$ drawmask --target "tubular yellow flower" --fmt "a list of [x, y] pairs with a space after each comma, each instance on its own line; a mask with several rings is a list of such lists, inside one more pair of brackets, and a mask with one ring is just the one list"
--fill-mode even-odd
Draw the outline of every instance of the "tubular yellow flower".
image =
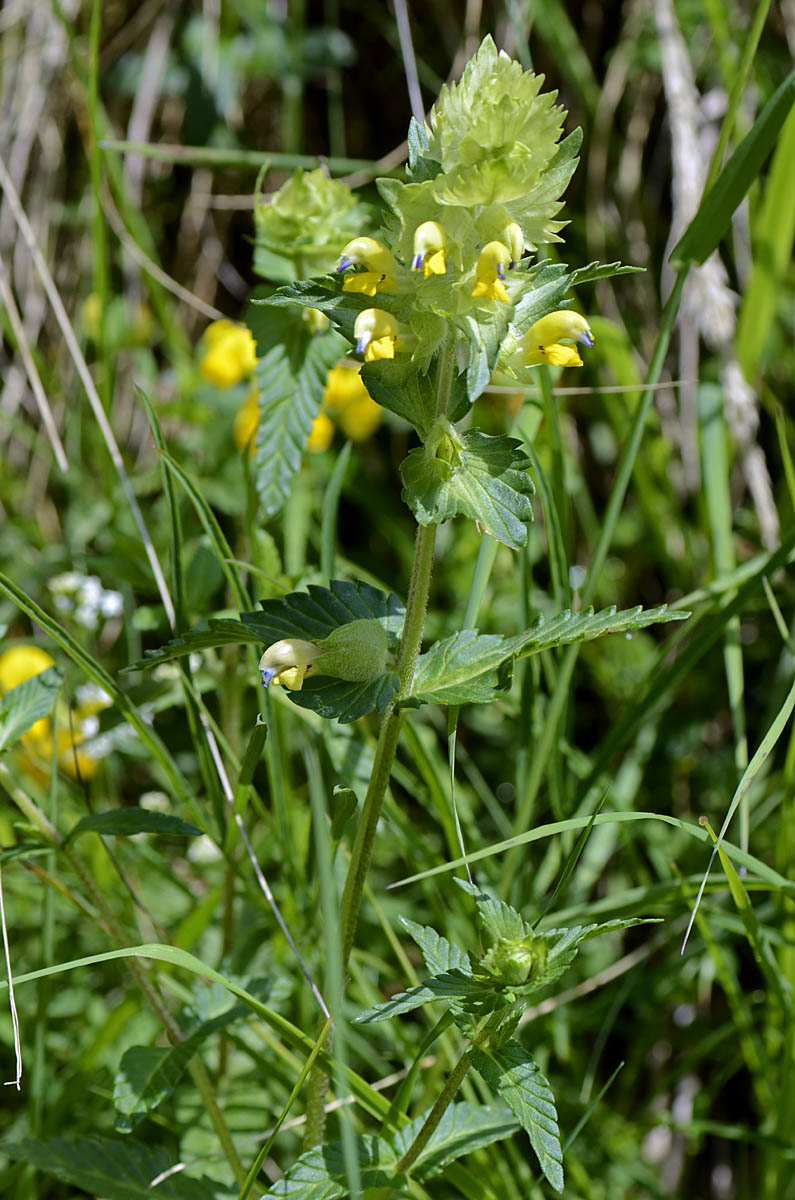
[[364, 441], [372, 435], [381, 423], [383, 410], [371, 398], [361, 378], [359, 368], [338, 365], [329, 372], [323, 399], [323, 407], [330, 412], [346, 436], [356, 442]]
[[204, 332], [203, 339], [205, 350], [199, 365], [199, 372], [204, 379], [220, 388], [230, 387], [244, 379], [253, 371], [256, 365], [256, 346], [250, 331], [245, 327], [226, 320], [219, 320], [211, 324]]
[[426, 221], [419, 225], [415, 231], [413, 243], [413, 255], [411, 263], [412, 270], [423, 270], [425, 279], [430, 275], [444, 275], [446, 271], [445, 251], [446, 247], [446, 238], [442, 228], [436, 221]]
[[505, 270], [510, 267], [512, 259], [511, 252], [506, 245], [498, 241], [492, 241], [487, 244], [480, 253], [476, 267], [477, 281], [472, 293], [473, 298], [483, 297], [509, 303], [510, 298], [504, 284]]
[[330, 446], [334, 436], [334, 426], [332, 421], [324, 412], [320, 412], [315, 418], [306, 445], [306, 450], [311, 453], [322, 453]]
[[398, 323], [392, 315], [380, 309], [370, 308], [361, 311], [355, 321], [354, 332], [357, 353], [363, 353], [366, 362], [382, 359], [393, 359], [398, 339], [399, 329]]
[[364, 271], [355, 273], [346, 278], [343, 287], [344, 291], [374, 296], [377, 290], [386, 291], [395, 290], [394, 278], [397, 268], [396, 262], [390, 251], [375, 239], [365, 236], [356, 238], [345, 245], [335, 270], [340, 273], [355, 265], [365, 267]]
[[316, 308], [312, 307], [305, 307], [302, 311], [302, 317], [307, 323], [313, 335], [317, 336], [323, 333], [328, 327], [330, 323], [329, 319], [323, 312]]
[[259, 665], [263, 686], [268, 687], [271, 682], [297, 692], [301, 689], [305, 676], [311, 673], [313, 660], [323, 652], [316, 644], [300, 639], [282, 639], [268, 647], [262, 656]]
[[519, 341], [523, 362], [526, 366], [545, 364], [563, 366], [582, 366], [582, 359], [575, 347], [561, 344], [559, 339], [566, 338], [591, 348], [594, 344], [593, 334], [584, 317], [570, 310], [557, 310], [536, 321]]

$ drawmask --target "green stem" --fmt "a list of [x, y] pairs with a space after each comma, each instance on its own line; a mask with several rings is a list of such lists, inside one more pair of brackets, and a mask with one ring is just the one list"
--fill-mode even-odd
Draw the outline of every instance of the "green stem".
[[412, 1144], [398, 1163], [395, 1169], [399, 1174], [408, 1171], [429, 1141], [471, 1067], [470, 1055], [468, 1050], [463, 1053]]

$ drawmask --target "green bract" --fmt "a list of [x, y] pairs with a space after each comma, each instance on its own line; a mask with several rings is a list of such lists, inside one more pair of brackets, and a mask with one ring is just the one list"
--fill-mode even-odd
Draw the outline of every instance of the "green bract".
[[368, 223], [368, 212], [346, 185], [329, 178], [320, 167], [310, 172], [296, 170], [290, 179], [265, 202], [257, 204], [254, 211], [255, 229], [254, 270], [264, 278], [285, 280], [322, 274], [332, 269], [343, 244]]

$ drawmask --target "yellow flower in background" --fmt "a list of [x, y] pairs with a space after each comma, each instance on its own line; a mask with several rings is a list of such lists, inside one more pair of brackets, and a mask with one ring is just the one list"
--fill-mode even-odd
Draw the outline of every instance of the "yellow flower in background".
[[241, 453], [247, 450], [253, 454], [255, 450], [255, 437], [258, 421], [259, 412], [258, 399], [258, 388], [254, 384], [249, 391], [244, 402], [235, 416], [233, 431], [235, 444]]
[[230, 387], [240, 382], [253, 372], [256, 366], [256, 346], [253, 336], [246, 327], [227, 320], [218, 320], [209, 325], [203, 334], [204, 352], [198, 367], [201, 376], [210, 383], [220, 388]]
[[329, 371], [326, 387], [323, 398], [323, 407], [330, 412], [344, 433], [350, 440], [358, 442], [366, 440], [375, 432], [382, 420], [382, 409], [370, 396], [361, 378], [359, 368], [337, 365]]
[[[20, 738], [21, 767], [33, 778], [42, 781], [47, 777], [43, 767], [51, 762], [54, 745], [59, 766], [73, 777], [91, 778], [97, 770], [98, 758], [88, 750], [75, 749], [96, 735], [98, 729], [97, 713], [110, 705], [110, 698], [98, 689], [92, 689], [73, 709], [71, 715], [71, 728], [68, 715], [63, 719], [63, 728], [54, 728], [52, 720], [48, 716], [36, 721]], [[51, 656], [38, 646], [15, 645], [0, 655], [0, 694], [9, 691], [55, 665]]]
[[579, 352], [574, 346], [561, 344], [560, 339], [565, 338], [582, 344], [589, 348], [595, 344], [593, 334], [584, 317], [570, 310], [558, 310], [536, 321], [519, 341], [523, 363], [528, 366], [546, 364], [566, 367], [583, 365]]
[[511, 250], [500, 241], [492, 241], [487, 244], [480, 253], [476, 266], [476, 283], [472, 293], [473, 298], [483, 297], [509, 303], [510, 298], [504, 284], [506, 268], [510, 268], [512, 260]]
[[331, 445], [334, 435], [334, 424], [324, 412], [320, 412], [315, 418], [306, 445], [306, 450], [311, 453], [322, 453]]

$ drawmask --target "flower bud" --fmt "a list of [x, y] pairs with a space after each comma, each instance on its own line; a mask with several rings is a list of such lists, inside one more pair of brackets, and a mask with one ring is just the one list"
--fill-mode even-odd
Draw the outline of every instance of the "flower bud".
[[338, 627], [327, 637], [317, 642], [322, 654], [316, 664], [317, 672], [353, 682], [366, 682], [383, 674], [386, 666], [388, 641], [386, 631], [376, 619], [358, 619]]

